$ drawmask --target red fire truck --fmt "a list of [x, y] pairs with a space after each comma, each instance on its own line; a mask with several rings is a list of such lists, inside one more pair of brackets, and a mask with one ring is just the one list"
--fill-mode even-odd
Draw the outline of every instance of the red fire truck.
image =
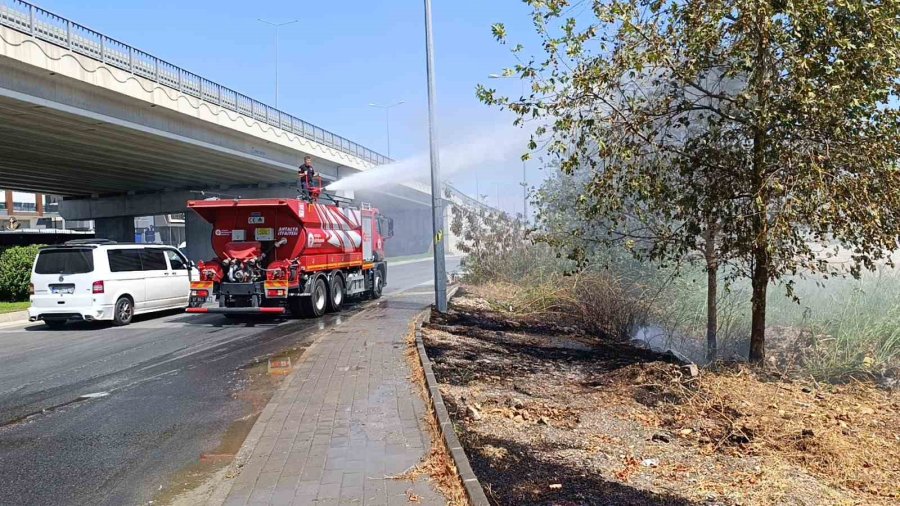
[[[364, 204], [361, 208], [350, 207], [335, 200], [331, 204], [321, 203], [316, 192], [310, 200], [280, 198], [264, 199], [200, 200], [188, 201], [188, 207], [213, 225], [212, 246], [217, 258], [199, 263], [200, 280], [192, 283], [189, 313], [223, 313], [227, 315], [278, 314], [290, 313], [295, 316], [320, 317], [326, 312], [340, 312], [347, 297], [379, 298], [387, 280], [387, 267], [384, 254], [384, 240], [393, 235], [393, 220], [381, 216], [378, 210]], [[205, 303], [213, 295], [217, 301], [218, 307], [208, 307]]]

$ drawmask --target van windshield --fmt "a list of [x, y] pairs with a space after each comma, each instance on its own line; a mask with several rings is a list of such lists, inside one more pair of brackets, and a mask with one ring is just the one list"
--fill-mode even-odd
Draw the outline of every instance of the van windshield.
[[79, 274], [92, 272], [94, 268], [93, 259], [93, 249], [52, 249], [40, 251], [35, 266], [35, 273], [40, 274]]

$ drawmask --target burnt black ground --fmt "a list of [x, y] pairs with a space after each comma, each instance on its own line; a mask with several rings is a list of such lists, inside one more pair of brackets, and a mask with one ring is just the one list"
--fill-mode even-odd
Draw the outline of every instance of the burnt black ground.
[[[144, 317], [127, 327], [113, 327], [102, 324], [78, 324], [56, 332], [38, 324], [0, 327], [0, 504], [145, 504], [169, 484], [177, 473], [197, 462], [201, 454], [215, 450], [230, 425], [254, 412], [250, 402], [236, 394], [246, 387], [244, 368], [290, 348], [308, 346], [319, 332], [327, 332], [358, 312], [359, 304], [319, 320], [262, 320], [235, 322], [218, 315], [187, 315], [180, 312]], [[386, 295], [415, 288], [433, 278], [430, 261], [394, 266]], [[108, 391], [105, 397], [79, 401], [79, 395]]]

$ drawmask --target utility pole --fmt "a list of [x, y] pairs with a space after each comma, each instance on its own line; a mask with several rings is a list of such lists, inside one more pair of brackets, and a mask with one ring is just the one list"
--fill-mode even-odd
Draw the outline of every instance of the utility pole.
[[523, 173], [522, 183], [523, 191], [523, 219], [526, 226], [528, 222], [528, 201], [527, 178], [527, 169], [525, 159], [522, 163]]
[[441, 313], [446, 313], [448, 309], [447, 304], [446, 282], [447, 280], [444, 251], [443, 210], [443, 198], [441, 192], [441, 186], [438, 141], [436, 133], [435, 102], [435, 88], [432, 19], [431, 0], [424, 0], [425, 10], [426, 56], [429, 119], [430, 157], [431, 161], [431, 183], [433, 226], [434, 261], [435, 301], [436, 309]]
[[371, 107], [384, 109], [385, 113], [386, 124], [387, 142], [387, 156], [390, 160], [391, 156], [390, 129], [390, 108], [396, 107], [405, 103], [405, 101], [400, 101], [395, 103], [384, 105], [372, 103], [368, 104]]
[[279, 83], [278, 85], [278, 54], [279, 56], [278, 47], [279, 47], [278, 40], [278, 35], [280, 27], [299, 22], [298, 19], [280, 23], [276, 23], [261, 19], [257, 20], [274, 27], [275, 35], [275, 94], [274, 107], [278, 110]]

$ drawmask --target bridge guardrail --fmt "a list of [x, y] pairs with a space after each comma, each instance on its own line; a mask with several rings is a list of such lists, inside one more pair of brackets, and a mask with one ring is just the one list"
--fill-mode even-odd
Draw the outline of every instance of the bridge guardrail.
[[449, 200], [458, 199], [463, 205], [484, 211], [488, 213], [505, 214], [505, 212], [469, 196], [448, 183], [444, 183], [444, 190]]
[[29, 3], [19, 0], [0, 0], [0, 24], [42, 40], [131, 73], [159, 84], [292, 133], [378, 165], [389, 163], [389, 158], [349, 140], [197, 75], [149, 54]]

